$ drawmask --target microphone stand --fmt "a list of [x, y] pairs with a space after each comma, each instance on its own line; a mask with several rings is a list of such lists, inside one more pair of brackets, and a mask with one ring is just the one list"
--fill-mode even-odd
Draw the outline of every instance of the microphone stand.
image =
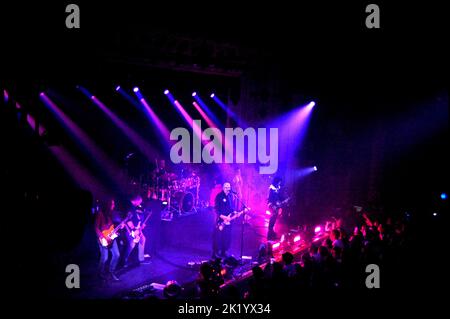
[[244, 235], [244, 229], [245, 223], [246, 209], [248, 209], [248, 206], [237, 196], [236, 192], [233, 191], [232, 193], [235, 198], [236, 196], [238, 205], [242, 205], [244, 210], [244, 212], [242, 216], [241, 231], [241, 238], [240, 257], [240, 264], [242, 267], [243, 263], [243, 253]]

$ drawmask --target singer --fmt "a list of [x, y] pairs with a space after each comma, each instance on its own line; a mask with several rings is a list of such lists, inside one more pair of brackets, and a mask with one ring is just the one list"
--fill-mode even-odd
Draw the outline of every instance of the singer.
[[213, 251], [212, 258], [223, 258], [228, 256], [228, 251], [230, 247], [231, 243], [231, 227], [230, 218], [235, 210], [233, 196], [231, 192], [231, 185], [228, 181], [223, 184], [222, 190], [215, 198], [215, 204], [214, 208], [216, 215], [216, 219], [215, 228], [213, 234]]

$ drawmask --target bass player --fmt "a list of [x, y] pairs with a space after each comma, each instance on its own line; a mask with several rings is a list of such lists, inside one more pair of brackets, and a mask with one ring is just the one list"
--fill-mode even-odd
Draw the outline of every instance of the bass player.
[[[116, 240], [116, 231], [120, 228], [124, 228], [124, 223], [120, 223], [120, 218], [114, 214], [115, 210], [115, 202], [113, 198], [102, 204], [96, 215], [95, 222], [95, 230], [97, 235], [100, 252], [100, 258], [98, 266], [98, 273], [100, 278], [105, 280], [108, 279], [108, 273], [112, 280], [119, 281], [119, 279], [115, 273], [120, 256], [118, 244]], [[111, 259], [109, 269], [107, 269], [106, 265], [109, 256], [109, 252], [111, 252]]]
[[144, 221], [144, 211], [141, 205], [143, 200], [140, 195], [134, 195], [131, 199], [131, 206], [128, 212], [130, 219], [126, 224], [130, 235], [128, 239], [128, 248], [125, 254], [124, 263], [124, 268], [127, 268], [129, 265], [129, 258], [131, 253], [137, 244], [138, 246], [138, 256], [139, 264], [149, 264], [150, 262], [145, 259], [145, 248], [146, 238], [143, 232], [145, 226], [146, 218]]

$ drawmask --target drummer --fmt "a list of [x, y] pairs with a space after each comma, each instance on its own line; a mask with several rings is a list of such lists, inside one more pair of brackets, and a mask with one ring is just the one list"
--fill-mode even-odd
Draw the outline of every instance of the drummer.
[[156, 185], [156, 191], [158, 199], [165, 200], [167, 200], [168, 194], [169, 185], [170, 185], [172, 180], [176, 178], [176, 175], [172, 173], [169, 173], [166, 167], [166, 163], [164, 159], [160, 159], [162, 160], [157, 161], [155, 170], [154, 170], [152, 175], [153, 175], [154, 184]]

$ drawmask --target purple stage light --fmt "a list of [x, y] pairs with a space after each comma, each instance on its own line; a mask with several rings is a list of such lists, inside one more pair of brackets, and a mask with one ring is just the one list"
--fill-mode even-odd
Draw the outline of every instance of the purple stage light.
[[202, 117], [207, 123], [209, 126], [210, 127], [217, 127], [217, 123], [216, 125], [209, 117], [201, 108], [196, 102], [193, 102], [194, 107], [195, 107]]
[[312, 108], [313, 107], [317, 104], [313, 101], [311, 101], [308, 105], [308, 107]]
[[165, 95], [169, 94], [169, 90], [166, 89], [164, 92]]
[[322, 229], [321, 226], [316, 226], [314, 229], [314, 231], [316, 234], [321, 232]]
[[194, 97], [198, 94], [195, 92], [193, 92], [192, 95]]
[[313, 169], [315, 171], [319, 170], [318, 169], [317, 166], [314, 166]]
[[212, 98], [216, 97], [215, 96], [215, 94], [213, 93], [209, 96]]
[[118, 85], [115, 90], [118, 91], [119, 91], [121, 87], [119, 86], [121, 85]]
[[134, 87], [133, 89], [133, 93], [134, 91], [135, 93], [139, 91], [139, 88], [138, 87]]

